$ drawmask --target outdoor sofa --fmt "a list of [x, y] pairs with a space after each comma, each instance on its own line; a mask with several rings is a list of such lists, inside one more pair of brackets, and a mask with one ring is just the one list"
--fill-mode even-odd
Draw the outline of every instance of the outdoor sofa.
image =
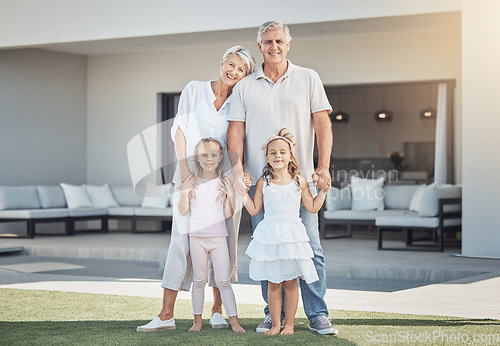
[[[444, 251], [444, 235], [448, 232], [457, 232], [461, 230], [461, 187], [457, 185], [441, 184], [418, 185], [384, 184], [384, 179], [365, 179], [353, 177], [350, 185], [342, 189], [332, 188], [327, 195], [325, 206], [320, 212], [320, 233], [323, 238], [328, 238], [352, 236], [352, 225], [367, 225], [377, 228], [377, 244], [379, 250], [388, 249], [419, 249], [412, 246], [418, 240], [429, 240], [429, 236], [420, 239], [414, 238], [414, 230], [425, 231], [419, 233], [429, 233], [435, 250]], [[404, 231], [405, 239], [405, 247], [399, 248], [384, 248], [383, 243], [384, 235], [389, 231]], [[328, 228], [333, 225], [345, 228], [342, 233], [331, 234]]]
[[25, 222], [27, 227], [27, 236], [33, 238], [36, 233], [36, 225], [42, 223], [64, 223], [66, 235], [75, 235], [75, 222], [96, 220], [100, 221], [99, 231], [108, 232], [109, 228], [108, 224], [109, 220], [128, 220], [131, 224], [131, 232], [137, 232], [137, 222], [142, 220], [162, 222], [162, 231], [166, 230], [165, 223], [172, 221], [172, 211], [171, 202], [173, 190], [172, 184], [160, 185], [154, 196], [142, 196], [136, 193], [131, 186], [110, 186], [106, 184], [101, 186], [89, 185], [72, 185], [63, 183], [57, 186], [0, 186], [0, 223]]

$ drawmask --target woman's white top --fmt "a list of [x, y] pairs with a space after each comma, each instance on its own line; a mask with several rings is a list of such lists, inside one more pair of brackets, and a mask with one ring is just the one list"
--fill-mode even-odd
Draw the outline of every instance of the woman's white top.
[[[227, 155], [226, 144], [226, 134], [228, 126], [227, 116], [229, 112], [230, 98], [229, 96], [218, 111], [215, 109], [214, 102], [216, 98], [211, 86], [211, 81], [191, 81], [186, 86], [182, 92], [179, 100], [178, 109], [171, 131], [172, 140], [175, 142], [175, 135], [179, 127], [183, 133], [186, 140], [186, 152], [189, 166], [192, 172], [192, 157], [196, 144], [203, 138], [211, 137], [218, 140], [222, 145], [225, 150], [224, 159], [224, 173], [228, 174], [231, 166]], [[180, 183], [180, 173], [178, 165], [172, 181], [177, 185]]]
[[189, 235], [193, 237], [218, 237], [227, 236], [227, 231], [225, 221], [224, 206], [217, 201], [217, 199], [219, 192], [218, 187], [220, 183], [220, 178], [209, 180], [199, 179], [197, 181], [197, 186], [195, 191], [196, 195], [196, 199], [190, 199], [190, 218]]

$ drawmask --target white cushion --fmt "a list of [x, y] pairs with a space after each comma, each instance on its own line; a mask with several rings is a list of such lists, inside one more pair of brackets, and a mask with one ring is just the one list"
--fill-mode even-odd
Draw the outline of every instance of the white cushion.
[[135, 192], [132, 186], [111, 186], [111, 190], [113, 195], [119, 206], [136, 207], [140, 207], [142, 200], [142, 196]]
[[424, 193], [425, 189], [425, 185], [420, 185], [417, 190], [414, 192], [410, 202], [409, 209], [409, 210], [417, 212], [420, 212], [421, 207]]
[[356, 177], [351, 177], [351, 202], [352, 200], [351, 209], [354, 210], [384, 210], [384, 195], [385, 193], [383, 188], [384, 180], [383, 176], [377, 179], [367, 179]]
[[438, 198], [456, 198], [461, 197], [461, 187], [447, 184], [438, 184], [434, 183], [427, 186], [424, 191], [423, 196], [422, 202], [420, 210], [420, 216], [429, 217], [434, 217], [438, 215], [439, 210]]
[[384, 203], [385, 209], [409, 209], [412, 197], [419, 186], [414, 184], [410, 185], [396, 184], [384, 186], [384, 193], [385, 191], [384, 199]]
[[36, 187], [34, 186], [0, 186], [0, 210], [27, 209], [37, 209], [41, 207]]
[[64, 192], [60, 186], [37, 186], [37, 190], [40, 201], [41, 207], [45, 209], [50, 208], [67, 208]]
[[92, 208], [92, 204], [89, 198], [86, 190], [84, 186], [70, 185], [71, 184], [61, 183], [61, 186], [64, 192], [68, 208], [72, 209], [77, 208]]
[[118, 207], [118, 204], [114, 198], [109, 186], [106, 184], [102, 186], [84, 185], [85, 187], [93, 207], [96, 208], [101, 208]]
[[326, 208], [328, 211], [343, 210], [350, 209], [351, 205], [351, 193], [350, 186], [342, 189], [335, 188], [331, 188], [327, 193], [326, 200]]
[[141, 205], [142, 208], [164, 208], [168, 207], [169, 203], [169, 199], [171, 188], [171, 184], [162, 185], [158, 185], [148, 184], [146, 188], [146, 194], [143, 198]]

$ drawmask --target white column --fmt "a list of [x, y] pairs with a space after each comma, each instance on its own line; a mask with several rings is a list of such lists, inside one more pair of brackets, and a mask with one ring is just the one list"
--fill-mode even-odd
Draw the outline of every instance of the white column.
[[499, 92], [500, 68], [500, 26], [499, 16], [500, 10], [500, 0], [464, 0], [462, 4], [462, 70], [463, 96], [462, 100], [463, 130], [463, 229], [462, 253], [466, 255], [500, 257], [500, 96]]
[[441, 82], [438, 86], [438, 97], [436, 119], [435, 151], [434, 176], [434, 181], [440, 183], [446, 183], [447, 175], [447, 134], [446, 130], [447, 126], [447, 85]]

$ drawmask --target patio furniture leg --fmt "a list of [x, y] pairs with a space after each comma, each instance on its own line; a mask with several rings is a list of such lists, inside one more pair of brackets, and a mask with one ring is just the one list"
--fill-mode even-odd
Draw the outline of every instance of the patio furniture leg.
[[406, 235], [406, 239], [405, 239], [407, 247], [408, 245], [413, 245], [413, 229], [407, 229], [409, 228], [405, 229]]
[[74, 235], [75, 233], [75, 226], [74, 221], [70, 220], [69, 220], [67, 221], [66, 222], [66, 233], [69, 235]]
[[378, 250], [382, 250], [383, 249], [382, 245], [382, 241], [383, 231], [382, 227], [377, 227], [377, 248]]
[[35, 222], [34, 222], [31, 220], [30, 219], [27, 223], [27, 231], [28, 235], [30, 238], [34, 238], [35, 234]]
[[101, 220], [101, 228], [103, 232], [109, 232], [109, 226], [108, 219], [107, 217], [103, 217]]
[[444, 233], [441, 228], [437, 230], [438, 235], [439, 247], [439, 251], [442, 252], [444, 251]]

